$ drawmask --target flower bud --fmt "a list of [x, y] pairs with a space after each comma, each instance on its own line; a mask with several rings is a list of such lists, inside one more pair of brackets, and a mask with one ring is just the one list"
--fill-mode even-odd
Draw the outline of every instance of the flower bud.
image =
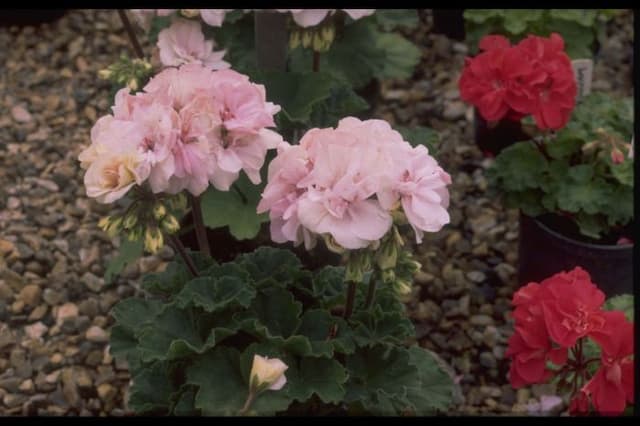
[[313, 35], [313, 50], [318, 51], [318, 52], [322, 51], [324, 46], [324, 42], [322, 36], [320, 32], [314, 32]]
[[156, 227], [148, 227], [145, 232], [145, 238], [144, 243], [145, 249], [149, 252], [153, 254], [157, 252], [164, 244], [162, 232]]
[[255, 354], [250, 375], [250, 391], [257, 393], [267, 389], [272, 390], [280, 390], [286, 383], [286, 378], [284, 374], [288, 367], [283, 361], [277, 358], [271, 359]]
[[169, 214], [170, 215], [167, 215], [163, 218], [161, 223], [162, 229], [166, 232], [170, 234], [177, 232], [180, 228], [179, 222], [177, 220], [173, 215]]
[[121, 217], [117, 217], [117, 218], [112, 219], [109, 225], [106, 229], [106, 232], [108, 236], [112, 238], [116, 236], [118, 234], [122, 227], [122, 221], [123, 221]]
[[363, 250], [351, 251], [346, 265], [345, 278], [347, 281], [356, 282], [362, 282], [364, 277], [365, 272], [371, 269], [371, 252]]
[[402, 210], [398, 209], [399, 210], [394, 210], [390, 212], [393, 220], [393, 223], [397, 225], [404, 225], [408, 223], [406, 216]]
[[303, 31], [302, 36], [302, 44], [304, 48], [309, 48], [307, 47], [311, 46], [313, 40], [313, 36], [311, 32], [309, 31]]
[[98, 76], [100, 79], [107, 80], [112, 76], [112, 71], [109, 69], [103, 69], [98, 72]]
[[394, 281], [393, 286], [394, 291], [398, 294], [402, 296], [404, 296], [410, 294], [412, 289], [411, 285], [412, 284], [408, 282], [409, 281], [398, 279]]
[[325, 42], [330, 46], [333, 41], [335, 37], [335, 29], [333, 25], [328, 25], [324, 27], [323, 27], [321, 31], [322, 37]]
[[123, 227], [128, 230], [132, 229], [137, 223], [138, 218], [135, 212], [129, 212], [125, 217], [123, 223]]
[[611, 159], [614, 164], [620, 164], [624, 162], [624, 155], [621, 150], [616, 147], [611, 151]]
[[153, 215], [156, 220], [161, 220], [167, 213], [166, 209], [162, 203], [157, 203], [153, 208]]
[[180, 12], [183, 16], [188, 18], [192, 18], [196, 17], [200, 15], [200, 13], [199, 9], [181, 9]]
[[397, 261], [398, 250], [394, 240], [390, 239], [384, 242], [377, 253], [376, 260], [378, 267], [382, 270], [390, 269], [391, 268], [395, 268]]
[[132, 91], [136, 91], [138, 88], [138, 84], [137, 79], [133, 78], [132, 78], [128, 81], [127, 85]]
[[333, 237], [329, 234], [322, 234], [323, 238], [325, 242], [326, 247], [331, 251], [337, 254], [343, 254], [345, 251], [345, 249], [337, 243]]
[[141, 239], [143, 235], [144, 231], [144, 230], [143, 226], [139, 225], [137, 226], [136, 226], [127, 233], [127, 239], [130, 241], [137, 241]]
[[105, 216], [100, 219], [98, 223], [98, 227], [103, 231], [106, 232], [110, 224], [111, 220], [112, 219], [108, 216]]
[[289, 46], [291, 50], [292, 50], [298, 47], [301, 43], [301, 35], [299, 31], [293, 30], [291, 33], [289, 42]]
[[382, 270], [381, 275], [382, 280], [384, 284], [392, 284], [395, 282], [396, 278], [395, 270], [393, 269], [385, 269], [387, 270]]

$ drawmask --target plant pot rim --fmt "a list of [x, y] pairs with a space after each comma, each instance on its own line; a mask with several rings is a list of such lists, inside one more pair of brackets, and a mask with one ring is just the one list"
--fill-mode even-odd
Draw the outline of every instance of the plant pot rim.
[[582, 242], [566, 236], [558, 232], [553, 230], [536, 218], [521, 212], [521, 215], [533, 220], [536, 224], [539, 227], [546, 232], [559, 239], [569, 244], [582, 247], [598, 250], [613, 251], [619, 251], [631, 249], [633, 248], [634, 244], [598, 244]]

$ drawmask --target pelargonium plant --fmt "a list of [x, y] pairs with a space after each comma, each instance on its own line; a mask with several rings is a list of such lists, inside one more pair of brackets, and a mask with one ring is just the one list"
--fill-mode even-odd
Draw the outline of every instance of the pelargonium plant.
[[[227, 56], [228, 46], [217, 52], [197, 18], [223, 31], [235, 10], [178, 10], [140, 11], [140, 17], [169, 16], [171, 20], [158, 34], [159, 59], [164, 68], [145, 82], [150, 70], [124, 12], [119, 11], [140, 59], [105, 70], [106, 77], [129, 85], [116, 93], [113, 113], [100, 118], [91, 131], [91, 145], [80, 154], [87, 194], [102, 203], [123, 203], [124, 212], [103, 219], [99, 225], [112, 236], [123, 234], [132, 241], [143, 240], [146, 250], [156, 253], [167, 237], [179, 256], [165, 271], [143, 277], [145, 297], [125, 299], [114, 308], [115, 325], [111, 337], [111, 353], [128, 361], [133, 381], [129, 405], [139, 413], [191, 415], [353, 414], [420, 415], [446, 410], [454, 398], [455, 384], [447, 366], [433, 353], [415, 345], [415, 334], [399, 297], [410, 292], [413, 275], [420, 267], [405, 244], [400, 228], [410, 224], [419, 243], [425, 232], [436, 232], [449, 222], [447, 187], [452, 180], [423, 145], [413, 146], [383, 120], [362, 120], [347, 113], [350, 109], [337, 101], [336, 92], [344, 99], [345, 80], [318, 71], [316, 62], [311, 72], [270, 74], [254, 69], [251, 77], [234, 70], [237, 54]], [[331, 250], [342, 255], [344, 266], [327, 265], [311, 273], [290, 250], [262, 247], [222, 264], [211, 256], [205, 225], [220, 217], [239, 216], [233, 221], [259, 222], [258, 213], [270, 221], [271, 237], [275, 243], [293, 243], [311, 250], [319, 239]], [[183, 247], [178, 218], [187, 208], [188, 197], [199, 249]], [[309, 127], [291, 144], [280, 129], [287, 120]], [[337, 121], [337, 126], [310, 126], [314, 104], [305, 104], [307, 96], [317, 103], [326, 102], [315, 114], [322, 123]], [[341, 16], [334, 10], [315, 11], [319, 23]], [[355, 20], [372, 12], [344, 11]], [[240, 206], [226, 196], [234, 192], [243, 197]], [[253, 76], [265, 77], [269, 84], [260, 84]], [[272, 159], [267, 151], [276, 148], [278, 153]], [[267, 173], [266, 187], [258, 189]], [[292, 11], [295, 20], [301, 11]]]
[[514, 294], [512, 302], [515, 308], [512, 314], [515, 324], [515, 332], [509, 340], [506, 356], [512, 359], [509, 376], [512, 387], [517, 388], [532, 384], [552, 382], [556, 384], [558, 391], [569, 396], [570, 402], [569, 409], [571, 414], [586, 415], [593, 409], [601, 415], [621, 415], [628, 405], [634, 403], [634, 325], [621, 310], [604, 310], [605, 296], [591, 280], [588, 272], [579, 266], [570, 271], [558, 273], [538, 283], [529, 283]]

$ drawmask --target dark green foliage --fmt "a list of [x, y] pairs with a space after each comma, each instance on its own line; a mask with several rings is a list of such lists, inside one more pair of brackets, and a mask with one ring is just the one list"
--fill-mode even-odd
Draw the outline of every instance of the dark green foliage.
[[[193, 279], [184, 273], [183, 264], [171, 263], [165, 272], [148, 277], [147, 282], [162, 298], [148, 300], [135, 298], [122, 301], [112, 310], [116, 323], [112, 331], [111, 347], [113, 355], [128, 359], [133, 380], [130, 405], [138, 414], [237, 415], [247, 396], [250, 372], [254, 354], [282, 359], [289, 367], [286, 373], [287, 383], [281, 391], [267, 391], [260, 395], [251, 407], [250, 414], [269, 415], [284, 413], [293, 402], [312, 411], [335, 407], [374, 414], [393, 415], [404, 413], [427, 414], [446, 409], [452, 401], [453, 381], [431, 353], [416, 346], [407, 347], [406, 343], [413, 335], [413, 328], [404, 311], [404, 305], [396, 300], [391, 288], [382, 286], [378, 291], [377, 304], [365, 311], [362, 306], [366, 289], [364, 284], [358, 288], [356, 311], [349, 321], [329, 313], [342, 307], [344, 288], [344, 269], [328, 266], [313, 276], [290, 251], [264, 247], [222, 265], [202, 264], [202, 276]], [[301, 294], [309, 296], [304, 304], [296, 298]]]

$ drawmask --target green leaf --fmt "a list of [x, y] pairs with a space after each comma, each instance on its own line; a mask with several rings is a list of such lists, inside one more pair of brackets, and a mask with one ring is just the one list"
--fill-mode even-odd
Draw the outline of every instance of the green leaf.
[[174, 261], [169, 263], [164, 271], [159, 273], [146, 274], [142, 278], [142, 287], [147, 291], [153, 294], [161, 295], [170, 294], [174, 294], [180, 291], [186, 282], [190, 280], [192, 276], [188, 268], [181, 262]]
[[141, 326], [153, 323], [156, 317], [160, 312], [162, 308], [162, 303], [157, 300], [148, 300], [137, 298], [128, 298], [115, 305], [111, 313], [118, 325], [132, 331], [138, 330]]
[[594, 25], [596, 17], [598, 12], [596, 10], [584, 9], [551, 9], [549, 10], [551, 17], [575, 22], [585, 27], [590, 27]]
[[[203, 195], [201, 200], [202, 212], [205, 225], [212, 228], [228, 226], [231, 234], [239, 240], [254, 238], [259, 232], [261, 223], [268, 221], [268, 214], [257, 214], [256, 210], [261, 194], [261, 188], [265, 183], [259, 186], [252, 184], [245, 174], [241, 173], [239, 178], [229, 191], [219, 191], [211, 185]], [[237, 192], [236, 188], [244, 194], [242, 196]], [[241, 197], [245, 196], [246, 200]]]
[[[356, 402], [361, 403], [366, 410], [376, 415], [389, 415], [398, 414], [392, 404], [379, 405], [381, 401], [390, 397], [407, 402], [406, 398], [408, 389], [420, 386], [417, 367], [411, 364], [409, 352], [405, 348], [382, 345], [377, 345], [373, 347], [360, 349], [346, 359], [346, 365], [349, 376], [345, 401], [350, 404]], [[381, 395], [379, 391], [385, 392]]]
[[225, 19], [222, 26], [218, 28], [205, 25], [202, 26], [206, 38], [215, 40], [217, 46], [223, 46], [227, 52], [223, 59], [232, 64], [232, 69], [244, 74], [248, 74], [257, 68], [257, 61], [255, 47], [254, 21], [253, 14], [243, 14], [239, 16], [234, 16], [233, 14], [241, 11], [235, 11], [225, 15]]
[[249, 309], [251, 318], [256, 318], [259, 323], [265, 327], [268, 332], [268, 336], [280, 336], [286, 338], [292, 335], [300, 323], [300, 316], [302, 309], [302, 305], [294, 299], [291, 293], [281, 288], [265, 288], [260, 291], [253, 301]]
[[499, 153], [488, 172], [488, 178], [498, 189], [506, 192], [517, 191], [521, 191], [537, 187], [548, 167], [547, 162], [542, 153], [531, 143], [527, 142], [513, 144]]
[[620, 164], [613, 164], [610, 158], [608, 158], [610, 165], [610, 169], [613, 176], [617, 181], [623, 185], [627, 186], [632, 187], [634, 182], [634, 164], [633, 160], [626, 159]]
[[137, 357], [138, 355], [137, 349], [138, 341], [132, 330], [120, 325], [115, 325], [111, 328], [110, 335], [110, 339], [109, 343], [110, 353], [115, 357], [127, 359], [131, 356]]
[[104, 277], [106, 283], [111, 283], [114, 277], [118, 274], [128, 265], [136, 261], [143, 253], [143, 241], [130, 241], [124, 238], [118, 250], [118, 254], [108, 262]]
[[199, 411], [195, 407], [195, 398], [197, 391], [197, 387], [188, 385], [183, 387], [178, 395], [172, 410], [172, 414], [176, 416], [196, 416], [200, 414]]
[[168, 375], [168, 368], [166, 364], [161, 362], [156, 362], [146, 367], [139, 373], [132, 377], [133, 384], [130, 389], [130, 395], [128, 403], [129, 407], [134, 410], [137, 414], [147, 414], [164, 415], [168, 413], [169, 408], [169, 399], [173, 391], [170, 379]]
[[314, 72], [310, 71], [300, 72], [259, 71], [254, 74], [254, 80], [265, 85], [268, 100], [281, 106], [282, 112], [289, 121], [303, 124], [307, 124], [314, 106], [330, 97], [332, 89], [343, 84], [326, 72]]
[[420, 416], [427, 415], [432, 415], [435, 410], [441, 411], [445, 411], [449, 408], [453, 401], [454, 384], [451, 375], [443, 369], [440, 365], [443, 361], [438, 359], [437, 355], [425, 349], [413, 345], [409, 350], [410, 359], [410, 363], [418, 368], [418, 375], [420, 382], [420, 386], [409, 388], [407, 397], [415, 408], [415, 414]]
[[281, 286], [285, 286], [303, 277], [308, 276], [308, 271], [301, 271], [302, 264], [295, 254], [289, 250], [265, 246], [262, 246], [250, 253], [239, 255], [235, 262], [244, 269], [255, 282], [258, 287], [264, 280], [274, 281]]
[[400, 27], [402, 28], [411, 29], [416, 28], [419, 24], [419, 18], [416, 10], [412, 9], [380, 9], [373, 15], [380, 27], [385, 31], [390, 31]]
[[313, 288], [315, 296], [323, 307], [330, 309], [331, 308], [344, 303], [345, 293], [345, 284], [344, 280], [345, 276], [345, 271], [344, 267], [327, 266], [315, 273], [313, 280]]
[[[242, 372], [240, 352], [234, 348], [224, 347], [218, 347], [201, 357], [191, 366], [186, 369], [187, 383], [193, 384], [199, 387], [195, 400], [195, 407], [201, 410], [204, 416], [224, 416], [238, 415], [246, 400], [249, 388], [249, 377]], [[284, 389], [277, 391], [266, 390], [258, 396], [252, 405], [249, 414], [272, 415], [287, 408], [292, 400], [286, 395], [286, 384]]]
[[537, 9], [503, 9], [504, 23], [504, 29], [513, 35], [519, 35], [526, 36], [525, 32], [528, 26], [530, 21], [537, 21], [542, 15], [544, 11]]
[[330, 315], [326, 310], [313, 309], [305, 312], [301, 319], [301, 323], [295, 332], [296, 335], [300, 335], [305, 337], [309, 340], [311, 347], [311, 352], [307, 355], [317, 357], [332, 357], [335, 351], [343, 353], [353, 353], [355, 347], [351, 330], [345, 321], [341, 318]]
[[465, 9], [463, 13], [464, 19], [475, 23], [481, 24], [492, 18], [501, 17], [504, 15], [504, 11], [497, 9]]
[[309, 121], [309, 127], [316, 127], [321, 128], [332, 127], [336, 127], [341, 119], [348, 116], [355, 116], [369, 108], [369, 104], [352, 89], [351, 86], [345, 83], [341, 83], [338, 86], [331, 88], [329, 97], [314, 105]]
[[579, 152], [584, 142], [584, 141], [580, 134], [574, 130], [568, 129], [559, 133], [556, 138], [548, 143], [545, 143], [546, 152], [554, 159], [562, 159], [567, 158], [573, 154]]
[[564, 19], [551, 19], [549, 23], [549, 28], [553, 31], [558, 32], [563, 38], [565, 42], [565, 50], [571, 59], [584, 58], [593, 58], [593, 45], [595, 41], [595, 32], [591, 29], [585, 29], [585, 27], [577, 22]]
[[171, 21], [171, 16], [153, 16], [147, 35], [150, 44], [154, 45], [157, 43], [159, 32], [166, 28], [170, 27]]
[[613, 310], [622, 311], [627, 319], [627, 320], [633, 322], [634, 320], [634, 296], [630, 294], [623, 294], [621, 295], [615, 296], [608, 299], [605, 303], [602, 309], [609, 311], [615, 311]]
[[155, 360], [173, 360], [183, 358], [195, 354], [200, 354], [215, 346], [218, 342], [235, 333], [236, 329], [229, 322], [223, 326], [212, 328], [206, 339], [202, 338], [190, 311], [181, 310], [169, 304], [157, 318], [154, 323], [150, 325], [143, 326], [137, 334], [139, 341], [139, 348], [143, 361], [148, 362]]
[[406, 79], [412, 77], [415, 66], [420, 62], [421, 54], [420, 49], [411, 42], [400, 35], [395, 33], [390, 33], [386, 34], [381, 34], [377, 37], [376, 44], [376, 48], [382, 51], [386, 59], [382, 67], [374, 70], [374, 76], [380, 79]]
[[200, 307], [210, 313], [221, 311], [230, 307], [240, 306], [245, 308], [249, 306], [251, 302], [256, 295], [256, 291], [244, 281], [237, 277], [229, 276], [221, 276], [216, 278], [208, 276], [194, 279], [185, 285], [181, 292], [176, 296], [175, 301], [179, 307], [184, 308], [191, 305]]
[[340, 403], [344, 397], [346, 391], [344, 385], [347, 379], [347, 374], [344, 368], [340, 363], [333, 359], [317, 358], [303, 358], [298, 365], [291, 365], [286, 374], [289, 385], [287, 391], [289, 396], [293, 399], [303, 402], [311, 398], [314, 393], [325, 403]]
[[410, 127], [402, 126], [396, 126], [395, 129], [402, 134], [404, 140], [410, 143], [414, 147], [420, 145], [425, 145], [431, 155], [434, 155], [436, 148], [440, 142], [440, 134], [436, 131], [434, 129], [422, 126], [414, 126]]
[[366, 311], [364, 310], [359, 311], [352, 315], [351, 321], [354, 323], [354, 337], [358, 346], [370, 346], [380, 343], [386, 343], [401, 344], [405, 343], [408, 338], [414, 336], [415, 330], [413, 324], [402, 311], [390, 311], [384, 310], [378, 305]]

